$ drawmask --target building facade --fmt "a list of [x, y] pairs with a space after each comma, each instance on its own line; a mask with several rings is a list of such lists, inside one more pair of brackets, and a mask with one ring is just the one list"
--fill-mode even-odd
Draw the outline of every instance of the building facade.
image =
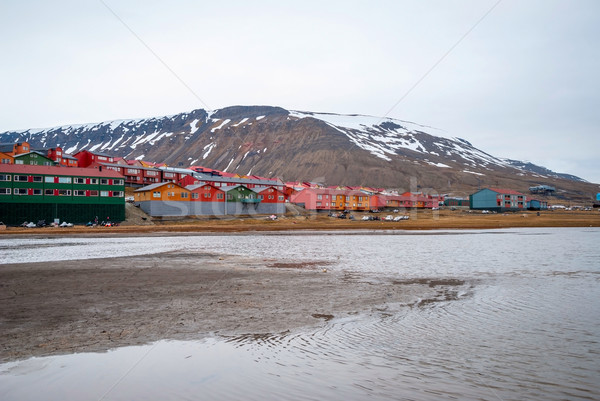
[[120, 174], [105, 170], [60, 167], [54, 166], [20, 165], [16, 164], [0, 165], [0, 220], [7, 224], [14, 225], [26, 222], [45, 220], [48, 224], [56, 219], [72, 223], [86, 223], [96, 219], [105, 220], [109, 218], [113, 222], [123, 221], [125, 217], [124, 179]]
[[486, 188], [470, 195], [469, 199], [470, 203], [470, 208], [476, 210], [487, 210], [500, 212], [525, 210], [527, 200], [525, 195], [516, 191], [507, 189]]

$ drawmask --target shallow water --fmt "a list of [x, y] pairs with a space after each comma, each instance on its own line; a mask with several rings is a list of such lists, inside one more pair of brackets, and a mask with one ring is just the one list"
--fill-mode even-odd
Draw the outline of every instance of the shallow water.
[[[108, 239], [102, 238], [28, 239], [0, 240], [1, 263], [131, 255], [155, 252], [200, 251], [254, 256], [270, 260], [327, 261], [330, 269], [357, 272], [373, 278], [394, 276], [400, 280], [427, 279], [459, 279], [471, 284], [471, 288], [443, 301], [401, 307], [370, 314], [328, 321], [320, 328], [281, 334], [255, 334], [190, 342], [161, 341], [148, 346], [123, 348], [100, 354], [82, 354], [32, 359], [0, 365], [0, 399], [9, 400], [42, 399], [140, 400], [153, 399], [191, 400], [236, 399], [242, 400], [399, 399], [429, 400], [450, 399], [516, 400], [600, 399], [600, 229], [527, 229], [359, 234], [328, 233], [317, 235], [232, 235]], [[25, 259], [14, 249], [24, 245], [37, 250]]]

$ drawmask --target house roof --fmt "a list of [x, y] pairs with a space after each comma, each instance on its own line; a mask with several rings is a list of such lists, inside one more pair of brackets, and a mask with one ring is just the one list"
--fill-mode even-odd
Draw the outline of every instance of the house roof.
[[40, 151], [32, 150], [34, 151], [31, 151], [26, 153], [22, 153], [14, 156], [15, 160], [16, 158], [20, 158], [34, 153], [43, 157], [51, 161], [52, 161], [52, 159], [48, 158], [46, 154], [45, 154]]
[[514, 190], [507, 189], [489, 188], [491, 191], [502, 194], [519, 195], [524, 196], [524, 194]]
[[94, 168], [65, 167], [63, 166], [42, 166], [34, 165], [12, 164], [0, 165], [0, 171], [4, 173], [14, 173], [37, 174], [71, 176], [107, 177], [108, 178], [122, 178], [123, 176], [118, 172], [108, 169], [100, 171]]
[[199, 184], [187, 185], [185, 188], [191, 191], [193, 191], [199, 188], [201, 188], [208, 185], [209, 186], [215, 189], [223, 191], [222, 190], [222, 188], [216, 187], [214, 185], [207, 183], [201, 183], [203, 184]]
[[105, 153], [98, 152], [86, 150], [82, 150], [76, 153], [77, 154], [85, 152], [98, 156], [102, 156], [110, 158], [114, 157]]
[[153, 190], [165, 185], [169, 184], [174, 185], [181, 189], [190, 191], [186, 188], [176, 183], [168, 181], [169, 182], [164, 182], [156, 183], [140, 188], [134, 191], [135, 192], [144, 192]]

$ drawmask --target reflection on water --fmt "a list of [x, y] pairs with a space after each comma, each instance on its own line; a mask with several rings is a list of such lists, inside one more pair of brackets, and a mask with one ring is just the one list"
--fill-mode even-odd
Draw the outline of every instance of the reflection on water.
[[[194, 342], [162, 341], [148, 346], [123, 348], [100, 354], [83, 354], [33, 359], [0, 365], [0, 391], [3, 400], [44, 399], [145, 400], [149, 399], [196, 400], [269, 400], [292, 399], [378, 400], [401, 399], [428, 400], [450, 399], [523, 400], [600, 399], [600, 249], [600, 229], [526, 229], [497, 231], [495, 236], [482, 232], [398, 235], [265, 236], [217, 237], [205, 242], [193, 237], [162, 239], [162, 249], [172, 248], [256, 255], [281, 255], [281, 260], [322, 260], [330, 263], [328, 268], [369, 275], [375, 284], [380, 275], [392, 276], [397, 282], [428, 284], [440, 292], [436, 302], [423, 302], [394, 309], [341, 319], [319, 316], [323, 324], [317, 329], [278, 333], [249, 334]], [[459, 293], [446, 290], [459, 287]]]

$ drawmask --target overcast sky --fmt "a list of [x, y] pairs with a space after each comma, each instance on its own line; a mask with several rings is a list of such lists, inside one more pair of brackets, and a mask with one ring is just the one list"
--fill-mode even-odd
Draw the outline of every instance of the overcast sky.
[[1, 2], [0, 131], [174, 114], [199, 108], [214, 109], [234, 105], [272, 105], [294, 110], [365, 114], [403, 119], [443, 129], [444, 135], [461, 137], [494, 156], [526, 160], [600, 184], [600, 134], [600, 1], [569, 0], [383, 1], [179, 1], [75, 0], [39, 1], [23, 0]]

